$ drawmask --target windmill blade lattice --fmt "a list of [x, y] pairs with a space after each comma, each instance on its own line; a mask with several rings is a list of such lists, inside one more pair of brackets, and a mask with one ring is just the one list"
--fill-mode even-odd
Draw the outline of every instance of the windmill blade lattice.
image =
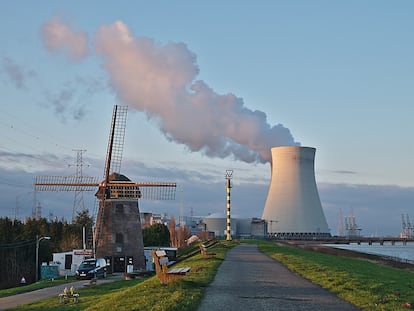
[[143, 183], [125, 182], [119, 182], [115, 181], [108, 184], [107, 188], [109, 191], [109, 197], [112, 199], [134, 199], [157, 200], [174, 200], [176, 192], [176, 182], [147, 182]]
[[122, 160], [123, 149], [125, 133], [128, 106], [121, 106], [115, 105], [113, 110], [112, 121], [109, 139], [108, 144], [106, 160], [105, 164], [104, 179], [108, 182], [109, 175], [111, 172], [120, 173]]
[[35, 191], [55, 191], [53, 192], [62, 191], [95, 191], [99, 184], [98, 178], [94, 177], [84, 176], [36, 176], [35, 179]]

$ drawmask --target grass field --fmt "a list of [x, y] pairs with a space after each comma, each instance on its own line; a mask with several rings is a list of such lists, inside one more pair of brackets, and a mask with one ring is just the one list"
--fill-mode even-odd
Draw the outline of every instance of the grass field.
[[[414, 304], [414, 274], [412, 270], [394, 268], [378, 264], [367, 260], [348, 258], [278, 245], [272, 242], [260, 240], [244, 240], [243, 242], [257, 244], [262, 252], [279, 261], [295, 272], [331, 291], [340, 297], [354, 304], [363, 310], [383, 310], [388, 311], [409, 309], [409, 305]], [[218, 268], [223, 260], [228, 249], [234, 246], [236, 242], [229, 243], [222, 241], [211, 249], [218, 255], [214, 258], [204, 259], [198, 254], [182, 261], [179, 265], [192, 267], [190, 274], [175, 282], [162, 286], [156, 277], [133, 280], [122, 280], [107, 284], [103, 284], [93, 288], [79, 290], [81, 301], [77, 304], [60, 304], [56, 296], [52, 298], [28, 305], [21, 306], [13, 310], [144, 310], [162, 310], [169, 311], [176, 310], [191, 311], [196, 310], [201, 302], [205, 288], [213, 280]]]

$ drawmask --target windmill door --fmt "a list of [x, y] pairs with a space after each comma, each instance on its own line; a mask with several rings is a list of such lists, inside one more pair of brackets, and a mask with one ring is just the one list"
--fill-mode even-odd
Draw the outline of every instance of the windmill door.
[[126, 271], [126, 268], [125, 257], [114, 257], [113, 271], [114, 273], [121, 272], [123, 272], [122, 273]]
[[70, 270], [72, 265], [73, 257], [73, 255], [71, 254], [66, 254], [65, 257], [65, 268], [66, 270]]

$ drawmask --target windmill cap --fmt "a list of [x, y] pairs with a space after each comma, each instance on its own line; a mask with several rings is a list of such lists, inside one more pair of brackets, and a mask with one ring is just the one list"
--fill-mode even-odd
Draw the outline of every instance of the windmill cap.
[[109, 175], [109, 181], [132, 181], [124, 175], [117, 173], [114, 172]]

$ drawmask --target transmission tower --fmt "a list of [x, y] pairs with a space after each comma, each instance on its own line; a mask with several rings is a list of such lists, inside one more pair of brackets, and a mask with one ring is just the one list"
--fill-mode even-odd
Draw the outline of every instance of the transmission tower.
[[42, 208], [40, 203], [38, 200], [36, 210], [36, 216], [37, 220], [40, 220], [42, 218], [42, 214], [41, 210]]
[[[82, 186], [78, 186], [73, 190], [75, 190], [75, 194], [74, 198], [72, 216], [72, 222], [74, 221], [78, 212], [81, 212], [85, 210], [83, 191], [84, 191]], [[75, 178], [76, 182], [80, 183], [83, 179], [83, 165], [84, 167], [83, 158], [83, 154], [87, 150], [75, 149], [73, 151], [77, 152], [77, 160], [75, 165], [68, 165], [71, 166], [76, 166], [76, 171]]]
[[344, 225], [343, 220], [342, 211], [343, 210], [339, 209], [338, 226], [338, 236], [344, 236]]

